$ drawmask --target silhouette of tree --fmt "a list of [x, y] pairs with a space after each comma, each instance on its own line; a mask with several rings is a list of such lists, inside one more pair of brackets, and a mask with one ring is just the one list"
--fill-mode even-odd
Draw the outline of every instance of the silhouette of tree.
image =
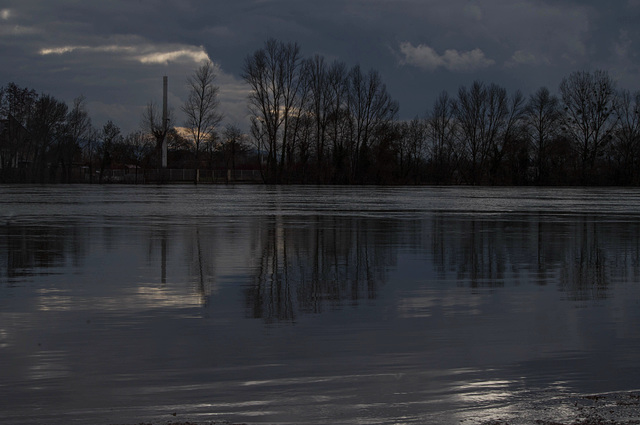
[[614, 80], [604, 71], [597, 71], [593, 73], [582, 71], [575, 72], [563, 79], [560, 85], [560, 89], [564, 110], [563, 121], [564, 129], [575, 144], [575, 148], [580, 157], [580, 174], [582, 184], [595, 183], [594, 178], [596, 162], [604, 153], [604, 149], [611, 140], [618, 122], [617, 110], [618, 102]]
[[[526, 143], [522, 143], [525, 138], [523, 134], [526, 130], [524, 122], [525, 108], [525, 98], [519, 90], [514, 92], [512, 96], [506, 98], [506, 90], [499, 88], [497, 98], [499, 102], [503, 101], [503, 92], [505, 99], [504, 116], [500, 117], [501, 119], [497, 121], [497, 135], [493, 140], [490, 154], [491, 158], [490, 178], [492, 184], [515, 183], [522, 183], [520, 175], [523, 168], [526, 175], [527, 162]], [[508, 160], [506, 164], [504, 162], [505, 156]], [[526, 162], [521, 166], [522, 160]], [[524, 155], [521, 154], [524, 148]]]
[[455, 100], [451, 98], [446, 91], [441, 93], [434, 103], [433, 108], [427, 117], [427, 128], [429, 143], [429, 149], [431, 170], [430, 171], [431, 179], [436, 183], [450, 183], [455, 181], [453, 174], [456, 170], [458, 157], [456, 142], [458, 135], [458, 122], [455, 118]]
[[30, 132], [30, 140], [28, 158], [32, 158], [31, 163], [31, 171], [32, 179], [42, 182], [46, 181], [49, 176], [46, 175], [47, 170], [53, 159], [53, 150], [60, 150], [60, 144], [64, 141], [65, 133], [66, 120], [68, 108], [64, 102], [60, 101], [49, 95], [42, 95], [36, 101], [34, 105], [34, 109], [28, 125]]
[[388, 93], [378, 71], [372, 70], [365, 74], [361, 70], [359, 66], [354, 66], [350, 72], [348, 78], [348, 94], [347, 101], [349, 136], [348, 150], [351, 157], [351, 182], [366, 182], [366, 177], [369, 171], [370, 161], [370, 151], [375, 140], [376, 132], [395, 119], [398, 111], [398, 103], [394, 101]]
[[346, 65], [342, 62], [336, 61], [329, 67], [326, 81], [328, 88], [328, 98], [330, 101], [328, 105], [327, 127], [328, 141], [332, 147], [332, 169], [326, 171], [332, 176], [330, 180], [334, 183], [344, 183], [350, 174], [347, 155], [347, 141], [346, 136], [348, 125], [348, 113], [346, 102], [348, 95], [348, 75]]
[[640, 175], [638, 171], [640, 164], [640, 92], [631, 93], [629, 90], [624, 90], [619, 93], [618, 115], [619, 121], [617, 128], [613, 134], [613, 142], [611, 148], [611, 167], [614, 175], [613, 179], [615, 184], [634, 184], [636, 185], [640, 183]]
[[499, 123], [507, 113], [506, 102], [506, 91], [495, 85], [488, 87], [478, 81], [474, 81], [470, 89], [461, 86], [458, 92], [458, 97], [455, 110], [457, 120], [460, 126], [461, 144], [465, 147], [464, 152], [467, 160], [470, 164], [469, 174], [467, 178], [468, 183], [473, 184], [483, 183], [492, 145], [498, 133]]
[[146, 132], [152, 134], [155, 140], [156, 144], [155, 148], [157, 157], [157, 162], [159, 167], [162, 166], [162, 145], [170, 130], [171, 114], [172, 116], [171, 110], [168, 110], [167, 115], [167, 122], [163, 122], [162, 113], [154, 102], [148, 102], [143, 112], [141, 123], [141, 128]]
[[136, 131], [126, 136], [124, 142], [129, 148], [131, 155], [131, 159], [133, 160], [135, 167], [134, 183], [137, 184], [138, 180], [139, 169], [142, 167], [144, 159], [149, 157], [152, 151], [153, 142], [150, 138], [150, 136], [141, 131]]
[[0, 179], [5, 182], [24, 179], [25, 176], [17, 176], [18, 168], [30, 161], [28, 148], [32, 145], [29, 136], [28, 126], [37, 97], [35, 90], [19, 87], [14, 83], [10, 83], [0, 89], [0, 119], [2, 119], [2, 128], [0, 132]]
[[559, 99], [551, 94], [547, 87], [541, 87], [535, 93], [530, 96], [526, 109], [526, 120], [528, 128], [529, 141], [533, 154], [533, 160], [535, 167], [535, 183], [540, 185], [548, 183], [549, 156], [550, 145], [553, 140], [560, 132], [562, 115], [561, 115]]
[[315, 172], [316, 183], [320, 183], [326, 181], [326, 166], [325, 162], [327, 146], [327, 134], [330, 116], [334, 99], [335, 92], [331, 90], [329, 82], [330, 77], [329, 72], [322, 56], [317, 55], [304, 61], [302, 67], [303, 77], [306, 83], [305, 85], [309, 93], [308, 101], [305, 107], [312, 118], [313, 122], [313, 133], [311, 136], [315, 141]]
[[216, 128], [222, 119], [222, 115], [219, 112], [219, 101], [218, 97], [219, 87], [214, 84], [216, 77], [215, 67], [211, 61], [207, 60], [187, 79], [187, 84], [189, 91], [187, 99], [181, 108], [186, 117], [185, 122], [185, 126], [194, 146], [195, 157], [194, 155], [195, 183], [199, 182], [198, 181], [199, 154], [201, 143], [211, 138]]
[[114, 148], [117, 143], [120, 143], [122, 138], [119, 127], [110, 120], [103, 126], [100, 136], [101, 142], [99, 149], [100, 163], [100, 167], [99, 184], [104, 182], [104, 173], [106, 168], [111, 166], [112, 158], [114, 152]]
[[244, 64], [242, 77], [250, 87], [249, 102], [249, 107], [252, 113], [252, 133], [257, 143], [258, 150], [266, 152], [266, 159], [265, 180], [271, 182], [279, 182], [283, 181], [283, 175], [288, 149], [288, 136], [292, 134], [290, 129], [293, 119], [300, 109], [298, 93], [301, 85], [300, 72], [301, 60], [300, 49], [297, 44], [290, 43], [286, 44], [274, 39], [269, 39], [263, 48], [258, 50], [252, 55], [247, 57]]
[[61, 182], [71, 182], [71, 171], [74, 163], [81, 153], [81, 145], [86, 139], [90, 133], [91, 129], [91, 120], [86, 109], [84, 95], [74, 99], [73, 104], [66, 117], [66, 123], [65, 134], [60, 140], [59, 148], [56, 162], [61, 166], [63, 173]]
[[239, 127], [232, 125], [228, 125], [223, 132], [222, 137], [222, 144], [220, 148], [222, 151], [227, 170], [235, 172], [236, 168], [236, 164], [240, 156], [246, 155], [249, 150], [245, 135]]
[[416, 117], [410, 121], [402, 123], [398, 125], [401, 134], [397, 149], [398, 161], [398, 173], [402, 182], [411, 182], [417, 184], [420, 182], [420, 169], [423, 164], [425, 154], [427, 137], [428, 125], [427, 121]]

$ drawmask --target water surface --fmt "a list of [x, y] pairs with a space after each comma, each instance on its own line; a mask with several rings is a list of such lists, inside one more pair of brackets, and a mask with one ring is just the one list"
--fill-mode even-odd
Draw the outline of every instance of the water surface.
[[[475, 423], [491, 419], [536, 418], [537, 406], [568, 395], [640, 389], [640, 191], [634, 189], [432, 188], [209, 186], [0, 186], [0, 408], [5, 424], [133, 423], [183, 420], [258, 423]], [[562, 416], [561, 406], [550, 414]]]

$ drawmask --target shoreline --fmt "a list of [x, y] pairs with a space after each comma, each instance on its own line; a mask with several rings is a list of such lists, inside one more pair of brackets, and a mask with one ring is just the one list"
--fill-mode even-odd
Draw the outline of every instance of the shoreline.
[[[458, 423], [465, 425], [636, 425], [640, 424], [640, 390], [581, 395], [561, 395], [543, 399], [526, 402], [524, 406], [520, 403], [516, 403], [506, 417], [483, 417], [482, 411], [478, 411]], [[148, 422], [114, 423], [108, 425], [256, 425], [261, 424], [278, 425], [278, 422], [260, 421], [256, 422], [216, 421], [203, 421], [179, 420], [174, 419]], [[422, 423], [440, 423], [437, 416]], [[421, 423], [416, 419], [410, 419], [405, 423]], [[318, 424], [327, 422], [317, 421]]]

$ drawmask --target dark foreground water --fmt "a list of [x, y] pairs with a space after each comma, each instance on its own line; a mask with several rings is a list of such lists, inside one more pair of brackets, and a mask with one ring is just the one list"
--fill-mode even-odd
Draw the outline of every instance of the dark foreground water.
[[251, 187], [195, 186], [0, 186], [0, 414], [3, 424], [112, 424], [175, 421], [314, 424], [476, 423], [492, 419], [523, 421], [566, 416], [565, 397], [640, 389], [640, 190], [611, 189]]

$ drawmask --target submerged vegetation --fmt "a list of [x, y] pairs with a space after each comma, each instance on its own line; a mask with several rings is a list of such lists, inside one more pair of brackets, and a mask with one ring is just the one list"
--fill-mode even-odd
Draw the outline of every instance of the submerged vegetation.
[[399, 105], [388, 93], [380, 73], [337, 61], [329, 63], [320, 55], [304, 58], [297, 44], [271, 40], [245, 59], [242, 77], [251, 91], [247, 101], [252, 123], [247, 133], [236, 127], [219, 128], [223, 112], [217, 99], [218, 89], [211, 64], [206, 62], [188, 78], [190, 93], [182, 109], [188, 115], [183, 127], [168, 127], [152, 103], [145, 109], [140, 130], [124, 136], [115, 122], [110, 121], [97, 128], [92, 125], [82, 96], [70, 106], [54, 97], [9, 83], [0, 89], [0, 182], [102, 182], [107, 170], [118, 169], [135, 170], [135, 176], [160, 167], [162, 141], [168, 142], [168, 167], [231, 171], [238, 169], [259, 171], [260, 180], [271, 183], [340, 184], [596, 185], [640, 185], [640, 93], [616, 89], [616, 83], [606, 71], [575, 71], [560, 82], [557, 96], [544, 86], [527, 97], [519, 91], [510, 93], [498, 84], [475, 81], [452, 94], [443, 91], [426, 114], [408, 121], [398, 120]]

